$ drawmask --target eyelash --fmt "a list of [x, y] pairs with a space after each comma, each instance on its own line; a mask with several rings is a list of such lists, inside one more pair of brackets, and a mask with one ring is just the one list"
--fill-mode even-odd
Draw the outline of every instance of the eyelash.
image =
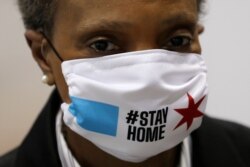
[[[122, 49], [125, 49], [118, 46], [120, 45], [114, 44], [116, 43], [111, 40], [110, 40], [107, 38], [98, 38], [89, 44], [89, 48], [93, 50], [95, 53], [104, 54], [112, 54], [116, 53], [121, 52]], [[187, 35], [179, 35], [172, 37], [169, 39], [167, 41], [164, 45], [166, 45], [160, 48], [164, 49], [169, 50], [174, 50], [178, 51], [178, 49], [186, 48], [190, 46], [193, 40], [191, 36]], [[100, 48], [104, 47], [103, 48], [103, 49]]]
[[178, 48], [176, 49], [183, 47], [187, 47], [191, 45], [192, 41], [193, 40], [191, 36], [185, 35], [178, 35], [180, 36], [175, 36], [169, 39], [167, 43], [167, 47]]
[[110, 40], [110, 38], [106, 37], [100, 37], [96, 38], [92, 40], [91, 41], [89, 45], [88, 46], [91, 50], [93, 52], [98, 55], [98, 54], [102, 55], [113, 54], [120, 52], [121, 47], [120, 49], [119, 45], [115, 44], [118, 43], [113, 41], [115, 40]]

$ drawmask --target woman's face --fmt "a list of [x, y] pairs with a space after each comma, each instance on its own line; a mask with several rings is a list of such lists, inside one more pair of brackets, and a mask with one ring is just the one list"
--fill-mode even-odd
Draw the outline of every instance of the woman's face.
[[[82, 58], [96, 57], [124, 52], [152, 49], [165, 49], [180, 52], [187, 52], [200, 53], [201, 50], [198, 38], [199, 26], [197, 25], [198, 17], [196, 0], [60, 0], [58, 8], [55, 17], [52, 42], [62, 58], [68, 60]], [[68, 89], [61, 71], [61, 62], [55, 55], [51, 49], [46, 54], [47, 61], [50, 66], [52, 75], [59, 91], [64, 101], [69, 103]]]

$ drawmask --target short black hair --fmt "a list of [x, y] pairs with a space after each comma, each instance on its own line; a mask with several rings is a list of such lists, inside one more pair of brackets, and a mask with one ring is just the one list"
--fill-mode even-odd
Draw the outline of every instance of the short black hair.
[[54, 16], [56, 12], [57, 8], [57, 4], [59, 0], [18, 0], [18, 3], [19, 9], [21, 13], [25, 28], [27, 29], [31, 29], [36, 30], [42, 29], [47, 33], [50, 35], [51, 35], [53, 26]]
[[[37, 30], [41, 29], [50, 36], [52, 32], [54, 19], [54, 16], [57, 9], [57, 4], [59, 0], [18, 0], [18, 3], [20, 11], [22, 15], [23, 21], [26, 29], [30, 29]], [[203, 4], [205, 0], [197, 0], [197, 9], [199, 13], [202, 13], [203, 5]]]

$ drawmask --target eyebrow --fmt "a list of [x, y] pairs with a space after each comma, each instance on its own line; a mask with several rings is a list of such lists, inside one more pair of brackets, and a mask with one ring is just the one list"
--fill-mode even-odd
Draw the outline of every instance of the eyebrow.
[[[123, 29], [126, 27], [131, 27], [134, 25], [128, 22], [117, 21], [113, 21], [102, 19], [104, 20], [95, 21], [97, 22], [93, 21], [91, 23], [79, 25], [80, 26], [76, 29], [79, 31], [91, 29], [99, 29], [108, 30], [112, 28], [112, 30], [116, 30]], [[166, 26], [167, 25], [172, 25], [176, 24], [187, 23], [196, 24], [198, 20], [198, 19], [196, 16], [186, 13], [183, 12], [176, 15], [174, 15], [162, 21], [161, 24]]]
[[[81, 41], [89, 38], [90, 37], [99, 33], [107, 33], [107, 35], [111, 35], [115, 33], [122, 35], [124, 35], [123, 30], [129, 27], [130, 28], [134, 26], [131, 22], [122, 21], [102, 19], [102, 20], [93, 21], [89, 22], [85, 22], [79, 25], [76, 30], [77, 34], [82, 34], [78, 37], [80, 37]], [[165, 19], [160, 23], [162, 27], [167, 26], [169, 30], [170, 29], [174, 29], [177, 27], [184, 27], [193, 30], [195, 27], [197, 23], [198, 19], [193, 15], [189, 14], [186, 12], [181, 12], [183, 13], [174, 14]]]
[[127, 27], [132, 27], [133, 25], [131, 23], [127, 22], [116, 21], [104, 20], [100, 20], [97, 22], [92, 22], [88, 24], [86, 24], [80, 25], [77, 29], [77, 31], [82, 32], [83, 32], [84, 29], [84, 32], [89, 32], [97, 30], [107, 30], [118, 31]]
[[75, 43], [76, 47], [80, 48], [82, 47], [82, 43], [85, 43], [88, 39], [98, 35], [107, 35], [113, 38], [115, 38], [114, 34], [124, 36], [124, 29], [128, 27], [132, 27], [133, 26], [131, 23], [127, 22], [116, 21], [106, 20], [97, 20], [99, 21], [94, 21], [89, 23], [85, 23], [81, 25], [81, 24], [77, 27], [76, 31], [77, 37], [77, 41], [79, 41]]
[[168, 18], [164, 20], [163, 20], [161, 24], [164, 26], [169, 26], [182, 25], [187, 24], [185, 25], [190, 25], [195, 26], [197, 24], [198, 20], [198, 18], [196, 16], [186, 13], [183, 12]]

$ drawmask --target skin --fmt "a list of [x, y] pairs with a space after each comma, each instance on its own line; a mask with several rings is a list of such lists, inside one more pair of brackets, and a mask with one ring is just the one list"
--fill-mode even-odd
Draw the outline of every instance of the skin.
[[[198, 25], [198, 15], [196, 7], [196, 0], [124, 0], [120, 1], [116, 0], [60, 0], [59, 4], [55, 17], [51, 41], [59, 53], [63, 60], [69, 60], [81, 58], [97, 57], [107, 55], [126, 52], [150, 49], [165, 49], [178, 52], [201, 53], [201, 49], [199, 41], [199, 34], [203, 31], [202, 27]], [[171, 167], [175, 166], [179, 156], [179, 151], [178, 147], [171, 149], [140, 163], [131, 163], [120, 160], [100, 150], [90, 142], [79, 136], [64, 125], [63, 130], [66, 141], [73, 154], [82, 166], [94, 166], [92, 167], [107, 166], [127, 167], [166, 166]], [[61, 62], [52, 50], [47, 41], [39, 32], [32, 30], [27, 30], [25, 36], [30, 47], [34, 58], [42, 70], [44, 74], [48, 76], [48, 84], [53, 85], [55, 84], [64, 102], [69, 103], [68, 89], [61, 70]]]

